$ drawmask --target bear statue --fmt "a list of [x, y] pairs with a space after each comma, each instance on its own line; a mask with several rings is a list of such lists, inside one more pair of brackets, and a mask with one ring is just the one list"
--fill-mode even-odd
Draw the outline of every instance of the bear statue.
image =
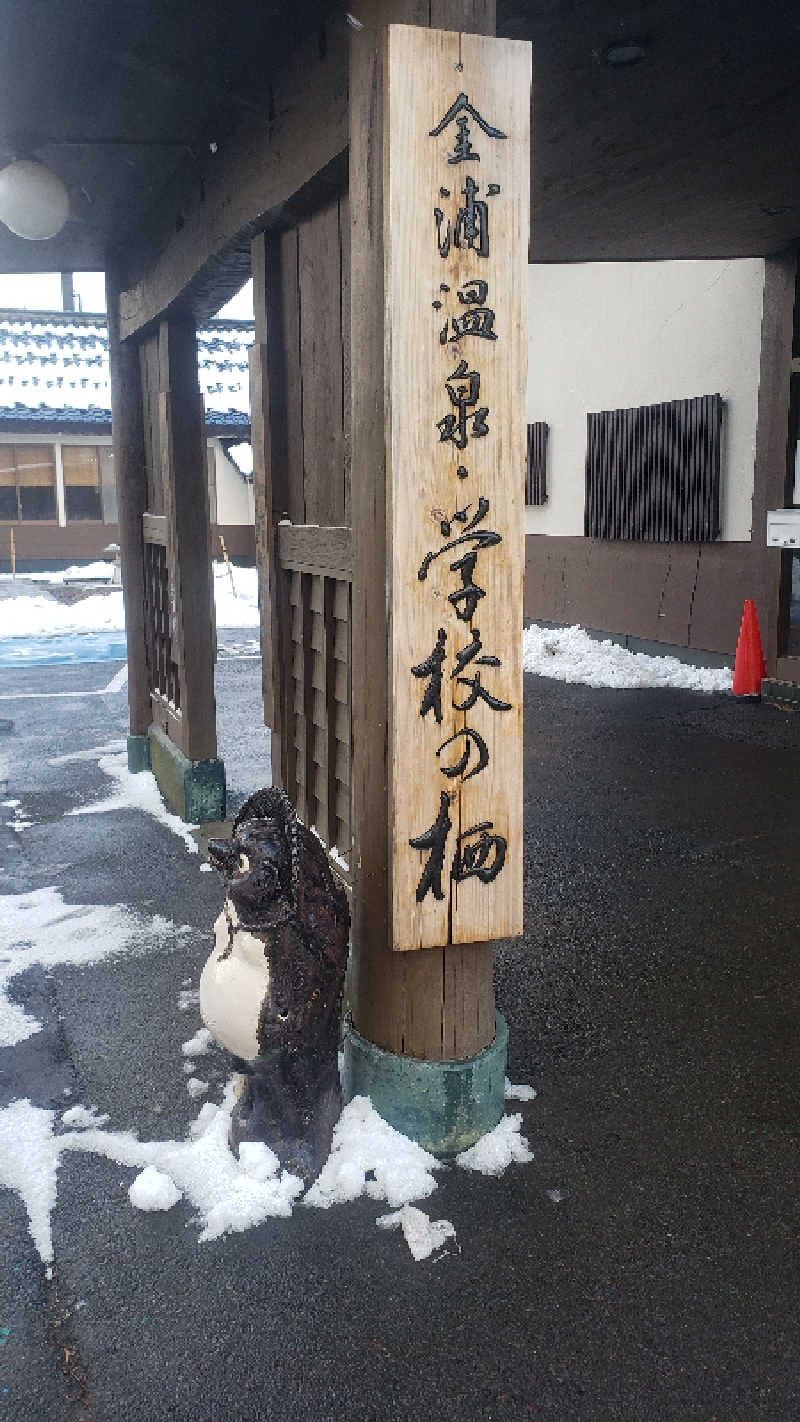
[[203, 1020], [216, 1040], [232, 1053], [243, 1080], [232, 1116], [230, 1142], [235, 1154], [243, 1141], [265, 1141], [287, 1169], [310, 1183], [325, 1163], [341, 1105], [337, 1058], [341, 999], [348, 954], [349, 914], [346, 894], [335, 881], [322, 843], [300, 822], [286, 794], [271, 787], [251, 796], [235, 817], [231, 839], [209, 841], [209, 859], [225, 880], [227, 896], [215, 926], [215, 945], [200, 978], [200, 1004]]

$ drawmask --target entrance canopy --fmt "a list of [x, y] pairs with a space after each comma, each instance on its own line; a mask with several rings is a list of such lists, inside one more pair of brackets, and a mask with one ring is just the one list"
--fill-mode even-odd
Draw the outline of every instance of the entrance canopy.
[[[562, 0], [498, 0], [497, 34], [533, 41], [531, 260], [546, 261], [766, 255], [784, 248], [800, 235], [800, 91], [795, 80], [800, 21], [791, 0], [740, 0], [723, 6], [668, 0], [572, 5]], [[222, 5], [215, 0], [140, 0], [118, 7], [99, 0], [62, 0], [58, 7], [3, 2], [4, 63], [0, 93], [0, 164], [22, 156], [38, 158], [65, 179], [72, 215], [59, 236], [43, 243], [21, 240], [0, 226], [0, 271], [103, 269], [110, 251], [125, 251], [129, 281], [153, 264], [225, 164], [228, 138], [245, 123], [262, 132], [280, 123], [287, 97], [271, 82], [300, 41], [345, 51], [344, 12], [326, 21], [327, 6], [313, 3]], [[331, 123], [346, 144], [346, 127], [330, 96], [320, 92], [313, 101], [332, 104]], [[193, 315], [209, 315], [211, 293], [194, 292]], [[247, 252], [238, 271], [227, 253], [225, 282], [247, 275]]]

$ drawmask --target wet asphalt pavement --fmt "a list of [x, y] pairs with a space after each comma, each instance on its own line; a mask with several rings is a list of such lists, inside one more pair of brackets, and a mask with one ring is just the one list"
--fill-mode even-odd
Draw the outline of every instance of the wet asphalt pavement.
[[[57, 1277], [47, 1285], [18, 1196], [0, 1189], [0, 1417], [15, 1422], [306, 1422], [533, 1418], [593, 1422], [792, 1422], [800, 1413], [800, 1207], [798, 1141], [800, 962], [800, 717], [788, 711], [688, 693], [599, 691], [526, 677], [526, 934], [497, 950], [497, 998], [510, 1023], [510, 1077], [536, 1086], [537, 1100], [521, 1107], [536, 1160], [496, 1181], [449, 1169], [426, 1208], [455, 1222], [460, 1252], [415, 1264], [400, 1236], [374, 1228], [382, 1207], [364, 1200], [328, 1211], [308, 1211], [203, 1245], [184, 1201], [165, 1214], [140, 1214], [126, 1199], [135, 1172], [89, 1155], [64, 1158], [53, 1220]], [[91, 759], [50, 766], [47, 760], [125, 736], [126, 694], [85, 695], [109, 684], [118, 664], [2, 672], [0, 694], [37, 693], [0, 706], [15, 728], [0, 737], [0, 761], [8, 759], [8, 791], [32, 826], [19, 834], [0, 823], [0, 894], [57, 884], [67, 902], [124, 903], [148, 915], [160, 912], [192, 930], [164, 946], [85, 968], [34, 969], [16, 980], [14, 993], [46, 1026], [0, 1056], [0, 1106], [23, 1095], [48, 1108], [80, 1102], [110, 1113], [110, 1129], [136, 1129], [145, 1137], [182, 1135], [198, 1109], [186, 1093], [179, 1046], [200, 1023], [176, 1007], [182, 983], [199, 979], [221, 886], [168, 830], [133, 810], [66, 818], [66, 811], [107, 795], [110, 783]], [[220, 737], [236, 803], [266, 778], [269, 748], [259, 721], [259, 662], [221, 659], [218, 670]], [[220, 1052], [203, 1062], [217, 1089], [228, 1072]]]

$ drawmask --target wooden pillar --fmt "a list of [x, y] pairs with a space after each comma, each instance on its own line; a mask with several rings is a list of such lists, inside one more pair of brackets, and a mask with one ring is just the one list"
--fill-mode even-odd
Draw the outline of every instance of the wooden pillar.
[[116, 487], [127, 644], [128, 674], [129, 723], [131, 737], [146, 737], [151, 720], [144, 620], [144, 563], [143, 518], [147, 503], [147, 492], [139, 354], [136, 342], [120, 340], [119, 294], [120, 284], [112, 266], [106, 273], [107, 309], [112, 418], [113, 457]]
[[284, 787], [283, 760], [283, 699], [286, 677], [280, 676], [280, 658], [288, 656], [288, 648], [282, 647], [281, 632], [288, 610], [280, 611], [281, 586], [277, 550], [277, 524], [289, 508], [286, 478], [286, 460], [276, 456], [274, 441], [281, 425], [270, 405], [270, 347], [280, 343], [280, 335], [274, 329], [279, 313], [280, 291], [277, 238], [261, 232], [252, 240], [251, 253], [254, 292], [255, 342], [249, 353], [256, 550], [261, 616], [262, 687], [265, 722], [271, 729], [271, 759], [273, 784]]
[[758, 547], [757, 561], [760, 570], [759, 621], [768, 675], [782, 677], [792, 670], [780, 658], [782, 624], [787, 622], [791, 555], [766, 546], [766, 512], [785, 505], [787, 497], [788, 470], [787, 451], [793, 327], [797, 258], [792, 251], [766, 259], [761, 339], [761, 351], [754, 479], [752, 536]]
[[214, 685], [215, 636], [214, 592], [211, 562], [208, 482], [203, 403], [198, 384], [195, 326], [190, 322], [166, 319], [160, 325], [160, 369], [163, 384], [159, 396], [160, 443], [171, 580], [174, 598], [175, 644], [181, 684], [181, 751], [192, 762], [215, 760], [217, 749]]
[[496, 1033], [491, 945], [482, 943], [397, 953], [390, 942], [388, 866], [392, 852], [387, 815], [388, 646], [386, 495], [386, 447], [383, 209], [384, 178], [381, 31], [386, 24], [396, 22], [490, 34], [495, 32], [494, 4], [487, 0], [368, 0], [357, 12], [364, 27], [351, 34], [350, 115], [353, 605], [352, 617], [354, 876], [353, 894], [354, 1022], [361, 1036], [391, 1052], [430, 1060], [467, 1059], [488, 1046]]

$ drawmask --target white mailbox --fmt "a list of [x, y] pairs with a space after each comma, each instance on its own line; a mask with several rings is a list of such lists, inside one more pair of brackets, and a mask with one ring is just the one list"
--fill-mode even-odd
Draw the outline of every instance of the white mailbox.
[[800, 508], [792, 508], [767, 511], [767, 545], [771, 547], [792, 548], [800, 549]]

